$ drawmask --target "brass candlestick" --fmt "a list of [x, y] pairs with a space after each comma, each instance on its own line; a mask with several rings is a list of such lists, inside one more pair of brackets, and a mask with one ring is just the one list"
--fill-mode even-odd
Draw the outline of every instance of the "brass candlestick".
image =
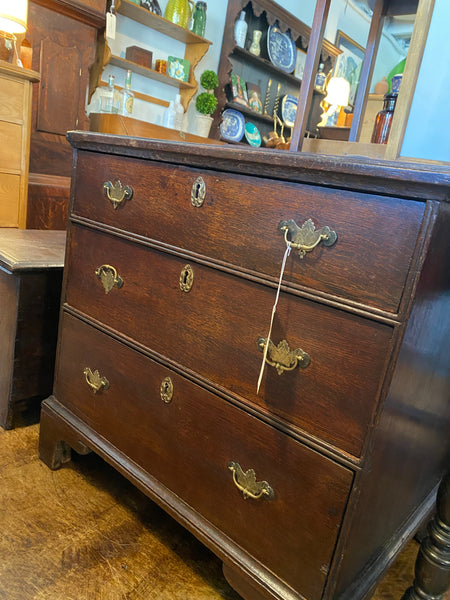
[[272, 79], [269, 79], [269, 80], [266, 92], [264, 106], [264, 115], [268, 115], [269, 114], [268, 111], [270, 100], [270, 94], [272, 82]]

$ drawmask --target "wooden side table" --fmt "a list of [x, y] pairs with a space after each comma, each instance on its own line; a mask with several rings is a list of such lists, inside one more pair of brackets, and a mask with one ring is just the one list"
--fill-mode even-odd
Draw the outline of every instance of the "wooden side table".
[[24, 230], [0, 228], [0, 425], [6, 429], [14, 428], [25, 410], [30, 417], [38, 417], [40, 401], [51, 393], [54, 367], [60, 298], [65, 247], [65, 231]]
[[0, 227], [18, 227], [25, 228], [26, 224], [27, 204], [28, 169], [29, 161], [32, 83], [39, 81], [39, 73], [31, 70], [15, 66], [4, 61], [0, 61], [0, 137], [2, 141], [0, 148]]

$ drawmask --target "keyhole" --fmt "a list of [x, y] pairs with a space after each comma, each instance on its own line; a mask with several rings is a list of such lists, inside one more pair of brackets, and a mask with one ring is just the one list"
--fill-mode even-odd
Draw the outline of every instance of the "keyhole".
[[205, 183], [202, 177], [200, 175], [194, 182], [191, 189], [191, 202], [194, 207], [201, 207], [204, 203], [206, 192], [206, 188]]
[[180, 278], [179, 283], [180, 289], [186, 293], [190, 291], [192, 287], [194, 275], [192, 267], [189, 265], [185, 265], [180, 274]]
[[170, 403], [172, 399], [173, 395], [173, 385], [172, 381], [170, 377], [166, 377], [161, 383], [160, 390], [160, 396], [164, 403]]

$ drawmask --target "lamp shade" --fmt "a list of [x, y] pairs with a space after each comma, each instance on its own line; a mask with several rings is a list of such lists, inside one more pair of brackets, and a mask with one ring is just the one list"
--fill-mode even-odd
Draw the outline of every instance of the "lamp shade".
[[28, 0], [0, 0], [0, 30], [12, 34], [25, 33], [27, 26], [27, 18]]
[[331, 105], [347, 106], [349, 101], [350, 87], [349, 82], [345, 79], [341, 77], [332, 77], [328, 83], [326, 90], [327, 94], [324, 101]]

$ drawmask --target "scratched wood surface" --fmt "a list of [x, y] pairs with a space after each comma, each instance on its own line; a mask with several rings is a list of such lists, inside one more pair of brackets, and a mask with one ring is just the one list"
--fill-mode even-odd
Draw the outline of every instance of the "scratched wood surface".
[[[240, 600], [223, 578], [220, 561], [187, 532], [110, 467], [93, 454], [83, 457], [78, 457], [58, 471], [52, 472], [37, 458], [39, 424], [8, 431], [0, 430], [0, 600]], [[411, 581], [418, 544], [412, 542], [378, 587], [373, 600], [398, 600]], [[449, 592], [443, 600], [450, 600]]]

